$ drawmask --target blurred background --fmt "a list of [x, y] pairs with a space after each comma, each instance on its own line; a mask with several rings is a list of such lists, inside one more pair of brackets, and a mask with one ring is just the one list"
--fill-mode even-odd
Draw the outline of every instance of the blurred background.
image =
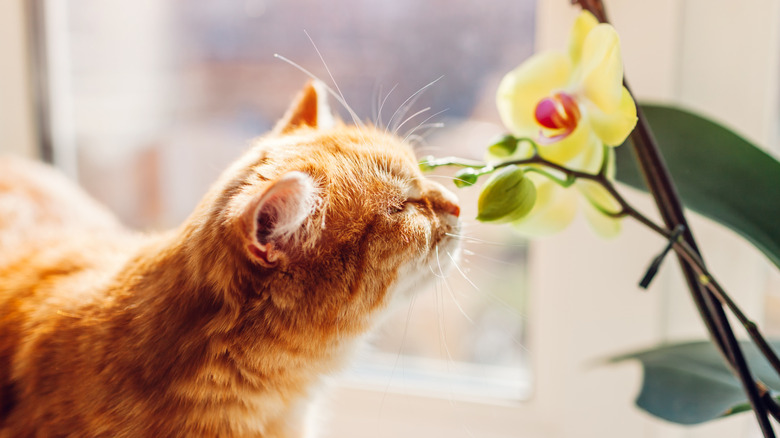
[[[186, 217], [217, 175], [248, 146], [250, 140], [271, 128], [308, 77], [273, 54], [283, 55], [343, 92], [346, 101], [363, 120], [399, 123], [421, 110], [400, 128], [422, 155], [479, 157], [492, 137], [503, 132], [493, 102], [499, 78], [538, 49], [566, 48], [569, 27], [577, 12], [566, 0], [447, 0], [341, 0], [327, 3], [313, 0], [1, 0], [0, 13], [0, 153], [15, 153], [51, 161], [133, 227], [149, 231], [176, 226]], [[356, 366], [334, 379], [334, 388], [323, 405], [324, 436], [333, 437], [731, 437], [760, 436], [749, 418], [743, 416], [693, 428], [673, 427], [646, 416], [631, 405], [641, 379], [638, 366], [603, 366], [606, 357], [669, 340], [700, 339], [705, 336], [675, 266], [669, 262], [648, 293], [637, 292], [636, 283], [663, 242], [631, 223], [615, 241], [598, 240], [580, 221], [559, 236], [527, 242], [506, 228], [475, 223], [476, 189], [457, 190], [467, 223], [464, 257], [450, 275], [389, 320], [372, 339]], [[622, 39], [627, 75], [640, 98], [681, 104], [722, 121], [778, 154], [778, 77], [780, 0], [757, 0], [748, 7], [723, 0], [667, 0], [642, 4], [628, 0], [605, 2]], [[780, 280], [761, 255], [716, 225], [696, 217], [694, 223], [708, 261], [743, 308], [771, 334], [780, 334]], [[395, 113], [411, 95], [425, 88], [405, 114]], [[647, 213], [654, 209], [644, 195], [630, 194]], [[349, 121], [346, 111], [332, 100], [331, 106]]]

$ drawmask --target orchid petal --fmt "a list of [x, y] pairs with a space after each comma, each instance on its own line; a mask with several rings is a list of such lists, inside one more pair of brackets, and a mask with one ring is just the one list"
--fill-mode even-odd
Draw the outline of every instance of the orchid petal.
[[599, 24], [589, 32], [583, 44], [581, 60], [582, 70], [581, 84], [584, 96], [606, 113], [611, 113], [617, 109], [621, 102], [622, 91], [623, 67], [618, 34], [612, 26], [607, 24]]
[[547, 52], [534, 55], [517, 68], [506, 75], [500, 83], [497, 92], [497, 105], [500, 116], [505, 126], [515, 135], [534, 137], [538, 134], [539, 127], [534, 117], [536, 105], [541, 100], [553, 92], [566, 86], [569, 81], [571, 73], [571, 64], [569, 58], [565, 54], [556, 52]]
[[577, 207], [577, 194], [575, 190], [569, 190], [562, 187], [543, 176], [529, 173], [526, 176], [531, 179], [536, 186], [537, 197], [534, 206], [527, 216], [520, 220], [512, 223], [513, 228], [523, 235], [532, 236], [539, 236], [550, 235], [558, 232], [570, 224], [575, 216]]
[[637, 114], [636, 105], [631, 95], [625, 87], [621, 87], [621, 97], [619, 105], [612, 113], [605, 113], [597, 106], [593, 104], [586, 105], [588, 115], [592, 128], [598, 137], [608, 146], [616, 146], [622, 144], [634, 128], [637, 122]]
[[577, 187], [587, 200], [590, 203], [596, 208], [603, 211], [611, 213], [617, 213], [621, 211], [621, 205], [604, 187], [594, 181], [584, 180], [579, 180], [576, 184]]
[[539, 154], [544, 158], [555, 163], [564, 164], [571, 160], [588, 148], [598, 148], [598, 139], [594, 134], [589, 124], [581, 121], [572, 133], [565, 137], [559, 140], [549, 144], [539, 144]]
[[[600, 184], [594, 181], [581, 179], [577, 181], [576, 186], [586, 199], [584, 211], [587, 220], [598, 234], [604, 237], [612, 237], [618, 234], [620, 230], [620, 219], [608, 215], [607, 213], [619, 213], [622, 209], [621, 204]], [[607, 163], [606, 174], [608, 178], [614, 177], [615, 167], [615, 158], [614, 149], [610, 148], [605, 151], [609, 154], [607, 157]]]
[[615, 173], [615, 152], [613, 148], [604, 148], [600, 143], [587, 148], [579, 155], [566, 163], [566, 166], [570, 169], [595, 174], [600, 173], [604, 158], [604, 152], [608, 153], [606, 175], [608, 179], [614, 179]]
[[583, 44], [587, 36], [593, 28], [595, 28], [599, 23], [593, 14], [588, 11], [583, 10], [577, 18], [572, 28], [571, 33], [569, 47], [569, 54], [572, 64], [576, 66], [579, 62], [581, 58]]
[[611, 238], [619, 235], [622, 227], [622, 220], [605, 215], [593, 206], [588, 204], [584, 208], [584, 214], [587, 220], [595, 232], [600, 236], [606, 238]]

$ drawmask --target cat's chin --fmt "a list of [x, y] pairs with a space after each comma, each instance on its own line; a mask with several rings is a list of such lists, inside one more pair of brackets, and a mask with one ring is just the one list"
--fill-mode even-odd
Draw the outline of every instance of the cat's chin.
[[459, 260], [461, 252], [460, 240], [451, 236], [446, 236], [422, 259], [401, 267], [398, 272], [397, 280], [390, 288], [388, 295], [390, 299], [388, 305], [388, 314], [394, 310], [406, 307], [414, 296], [425, 291], [437, 282], [447, 282], [447, 276], [452, 269]]

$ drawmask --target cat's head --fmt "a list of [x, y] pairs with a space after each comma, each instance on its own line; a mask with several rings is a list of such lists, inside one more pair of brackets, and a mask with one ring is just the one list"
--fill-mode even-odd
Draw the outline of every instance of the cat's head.
[[425, 178], [419, 168], [411, 147], [382, 129], [365, 126], [349, 126], [334, 121], [323, 105], [324, 95], [310, 82], [271, 133], [259, 139], [249, 152], [225, 173], [205, 203], [213, 228], [208, 244], [216, 247], [201, 249], [214, 254], [209, 260], [212, 282], [246, 289], [268, 305], [336, 325], [335, 330], [364, 330], [365, 320], [397, 298], [408, 296], [441, 274], [443, 267], [451, 265], [458, 252], [459, 208], [455, 197], [440, 185]]

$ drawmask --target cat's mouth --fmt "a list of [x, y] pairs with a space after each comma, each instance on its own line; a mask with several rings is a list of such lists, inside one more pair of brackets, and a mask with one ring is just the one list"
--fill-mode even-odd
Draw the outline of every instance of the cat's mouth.
[[433, 256], [438, 256], [437, 262], [441, 264], [442, 255], [446, 260], [447, 267], [457, 262], [460, 251], [460, 241], [459, 237], [461, 228], [460, 211], [457, 197], [451, 192], [440, 185], [434, 183], [439, 189], [433, 204], [438, 217], [439, 224], [436, 237], [432, 247]]
[[442, 222], [433, 243], [432, 243], [428, 259], [430, 268], [437, 276], [444, 276], [451, 267], [458, 262], [460, 256], [461, 244], [460, 234], [461, 224], [459, 218], [453, 215], [444, 215]]

